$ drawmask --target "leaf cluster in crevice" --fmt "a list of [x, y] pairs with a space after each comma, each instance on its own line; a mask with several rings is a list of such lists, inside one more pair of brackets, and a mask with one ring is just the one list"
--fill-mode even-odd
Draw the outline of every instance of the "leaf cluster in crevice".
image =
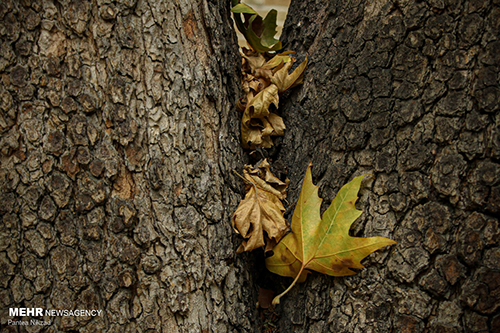
[[[318, 187], [312, 183], [312, 162], [307, 169], [299, 198], [294, 209], [291, 233], [288, 223], [284, 217], [285, 209], [283, 205], [289, 181], [283, 181], [273, 175], [270, 163], [266, 158], [257, 163], [255, 167], [245, 165], [242, 178], [245, 182], [246, 193], [233, 216], [232, 223], [234, 230], [243, 236], [243, 240], [237, 252], [250, 251], [263, 248], [266, 255], [266, 266], [268, 270], [279, 275], [293, 277], [294, 281], [284, 292], [273, 299], [272, 304], [278, 304], [281, 297], [285, 294], [298, 282], [303, 282], [312, 270], [334, 276], [344, 276], [356, 274], [355, 270], [364, 268], [360, 261], [376, 250], [397, 242], [384, 237], [353, 237], [349, 235], [350, 228], [362, 212], [356, 209], [355, 205], [363, 176], [357, 177], [343, 186], [321, 218], [320, 212], [322, 200], [318, 195]], [[282, 118], [278, 114], [280, 96], [286, 91], [303, 82], [304, 72], [307, 66], [307, 58], [290, 73], [296, 59], [291, 56], [294, 51], [286, 51], [280, 54], [272, 53], [282, 48], [281, 42], [275, 39], [276, 29], [276, 11], [272, 10], [264, 19], [248, 5], [240, 4], [238, 0], [233, 0], [233, 11], [237, 27], [247, 40], [249, 48], [242, 48], [242, 84], [244, 95], [238, 102], [237, 109], [243, 113], [241, 124], [241, 136], [243, 148], [251, 150], [250, 155], [268, 155], [261, 151], [273, 147], [272, 136], [283, 136], [286, 128]], [[266, 302], [264, 308], [268, 306], [269, 290], [260, 288], [259, 303]], [[243, 13], [245, 22], [240, 19]]]

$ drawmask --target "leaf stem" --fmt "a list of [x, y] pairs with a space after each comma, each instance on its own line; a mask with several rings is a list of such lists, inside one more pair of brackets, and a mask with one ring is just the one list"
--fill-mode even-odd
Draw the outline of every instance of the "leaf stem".
[[234, 170], [232, 170], [234, 174], [235, 174], [239, 177], [244, 181], [248, 183], [250, 183], [254, 185], [255, 185], [243, 176], [242, 176], [237, 172], [233, 169]]
[[255, 192], [257, 195], [257, 191], [258, 189], [257, 184], [254, 183], [243, 176], [242, 176], [234, 170], [232, 170], [233, 172], [245, 182], [248, 184], [253, 186], [254, 187], [256, 192]]
[[292, 283], [285, 291], [277, 296], [273, 299], [272, 304], [275, 305], [280, 303], [280, 298], [287, 293], [288, 293], [291, 288], [295, 285], [304, 269], [307, 264], [306, 265], [302, 265], [301, 269]]

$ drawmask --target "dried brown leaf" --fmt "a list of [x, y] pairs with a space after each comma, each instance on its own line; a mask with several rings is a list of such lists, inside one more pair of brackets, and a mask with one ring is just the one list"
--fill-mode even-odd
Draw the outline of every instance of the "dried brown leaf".
[[277, 109], [279, 102], [278, 91], [278, 87], [275, 85], [270, 85], [263, 90], [258, 93], [247, 105], [248, 115], [252, 118], [262, 118], [268, 116], [269, 112], [269, 108], [271, 104], [274, 104]]
[[301, 63], [290, 75], [289, 72], [294, 62], [289, 62], [285, 63], [283, 67], [276, 71], [270, 81], [277, 86], [279, 93], [281, 93], [297, 85], [302, 83], [304, 70], [306, 69], [307, 63], [307, 59]]
[[[247, 182], [245, 198], [241, 201], [232, 219], [233, 228], [245, 238], [236, 252], [250, 251], [257, 248], [265, 246], [265, 252], [270, 251], [285, 234], [289, 230], [289, 225], [283, 216], [285, 209], [281, 201], [286, 197], [286, 188], [289, 182], [283, 182], [271, 174], [269, 163], [265, 159], [256, 168], [246, 165], [243, 172]], [[268, 183], [266, 179], [272, 180]]]
[[274, 130], [273, 134], [277, 136], [282, 136], [284, 135], [284, 131], [286, 128], [282, 118], [276, 114], [274, 113], [270, 113], [267, 117], [267, 119], [270, 123]]
[[[271, 135], [279, 135], [275, 133], [283, 132], [283, 129], [277, 125], [276, 117], [272, 116], [271, 115], [272, 121], [267, 118], [270, 114], [269, 108], [272, 103], [277, 107], [279, 102], [278, 89], [275, 85], [270, 85], [260, 92], [252, 99], [247, 103], [242, 118], [241, 128], [242, 142], [244, 148], [252, 148], [259, 147], [270, 148], [272, 145]], [[275, 124], [278, 128], [273, 128]]]
[[242, 56], [246, 61], [249, 68], [249, 72], [252, 73], [257, 69], [262, 67], [267, 62], [265, 57], [260, 53], [252, 51], [245, 52]]
[[287, 51], [270, 58], [269, 54], [264, 54], [243, 48], [243, 67], [242, 86], [245, 96], [238, 101], [237, 106], [238, 110], [243, 112], [241, 127], [242, 145], [246, 149], [265, 148], [269, 148], [273, 146], [271, 136], [283, 136], [286, 128], [282, 118], [270, 109], [273, 104], [277, 110], [279, 104], [279, 94], [296, 85], [302, 83], [303, 75], [306, 65], [307, 60], [302, 63], [289, 75], [289, 71], [296, 60], [289, 55], [294, 51]]

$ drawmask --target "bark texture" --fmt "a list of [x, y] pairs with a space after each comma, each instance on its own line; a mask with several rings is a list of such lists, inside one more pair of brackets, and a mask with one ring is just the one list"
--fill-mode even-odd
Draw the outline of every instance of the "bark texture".
[[[241, 161], [237, 114], [233, 111], [239, 91], [239, 57], [227, 0], [175, 1], [165, 0], [23, 1], [7, 0], [0, 3], [0, 106], [1, 156], [0, 179], [1, 198], [0, 253], [0, 318], [3, 332], [17, 331], [142, 332], [240, 332], [254, 330], [255, 306], [252, 286], [248, 265], [234, 253], [233, 232], [228, 221], [240, 197], [241, 182], [230, 173]], [[102, 309], [104, 315], [96, 317], [46, 317], [53, 325], [16, 327], [6, 325], [9, 318], [7, 310], [12, 307], [55, 309]]]
[[355, 0], [343, 1], [306, 1], [292, 1], [282, 38], [301, 58], [310, 57], [304, 84], [290, 95], [289, 99], [281, 104], [287, 130], [275, 164], [287, 166], [290, 180], [289, 202], [294, 203], [308, 162], [313, 161], [313, 175], [320, 188], [320, 195], [328, 204], [342, 185], [356, 175], [372, 173], [374, 177], [366, 185], [359, 203], [364, 213], [352, 232], [359, 236], [385, 235], [398, 241], [398, 245], [370, 256], [365, 262], [367, 267], [356, 276], [341, 278], [316, 275], [284, 297], [279, 308], [281, 332], [500, 332], [500, 256], [498, 219], [500, 211], [500, 77], [500, 1], [429, 0], [425, 1]]

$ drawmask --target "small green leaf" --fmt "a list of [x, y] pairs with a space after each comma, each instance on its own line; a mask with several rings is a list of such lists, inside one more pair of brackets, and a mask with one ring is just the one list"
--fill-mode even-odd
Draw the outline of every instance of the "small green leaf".
[[[262, 53], [272, 51], [276, 51], [282, 48], [282, 43], [274, 37], [277, 32], [276, 30], [277, 10], [272, 10], [267, 14], [265, 19], [264, 19], [248, 5], [239, 3], [231, 9], [234, 15], [235, 21], [239, 31], [242, 33], [249, 44], [255, 51]], [[244, 14], [245, 18], [245, 23], [242, 23], [241, 14]]]
[[276, 27], [277, 29], [277, 11], [273, 9], [266, 16], [262, 23], [263, 27], [261, 38], [261, 42], [263, 46], [267, 47], [271, 47], [280, 41], [274, 38], [277, 32]]
[[249, 6], [245, 4], [239, 3], [241, 4], [238, 4], [231, 9], [231, 12], [236, 13], [241, 13], [254, 14], [258, 15], [258, 13], [253, 9]]

